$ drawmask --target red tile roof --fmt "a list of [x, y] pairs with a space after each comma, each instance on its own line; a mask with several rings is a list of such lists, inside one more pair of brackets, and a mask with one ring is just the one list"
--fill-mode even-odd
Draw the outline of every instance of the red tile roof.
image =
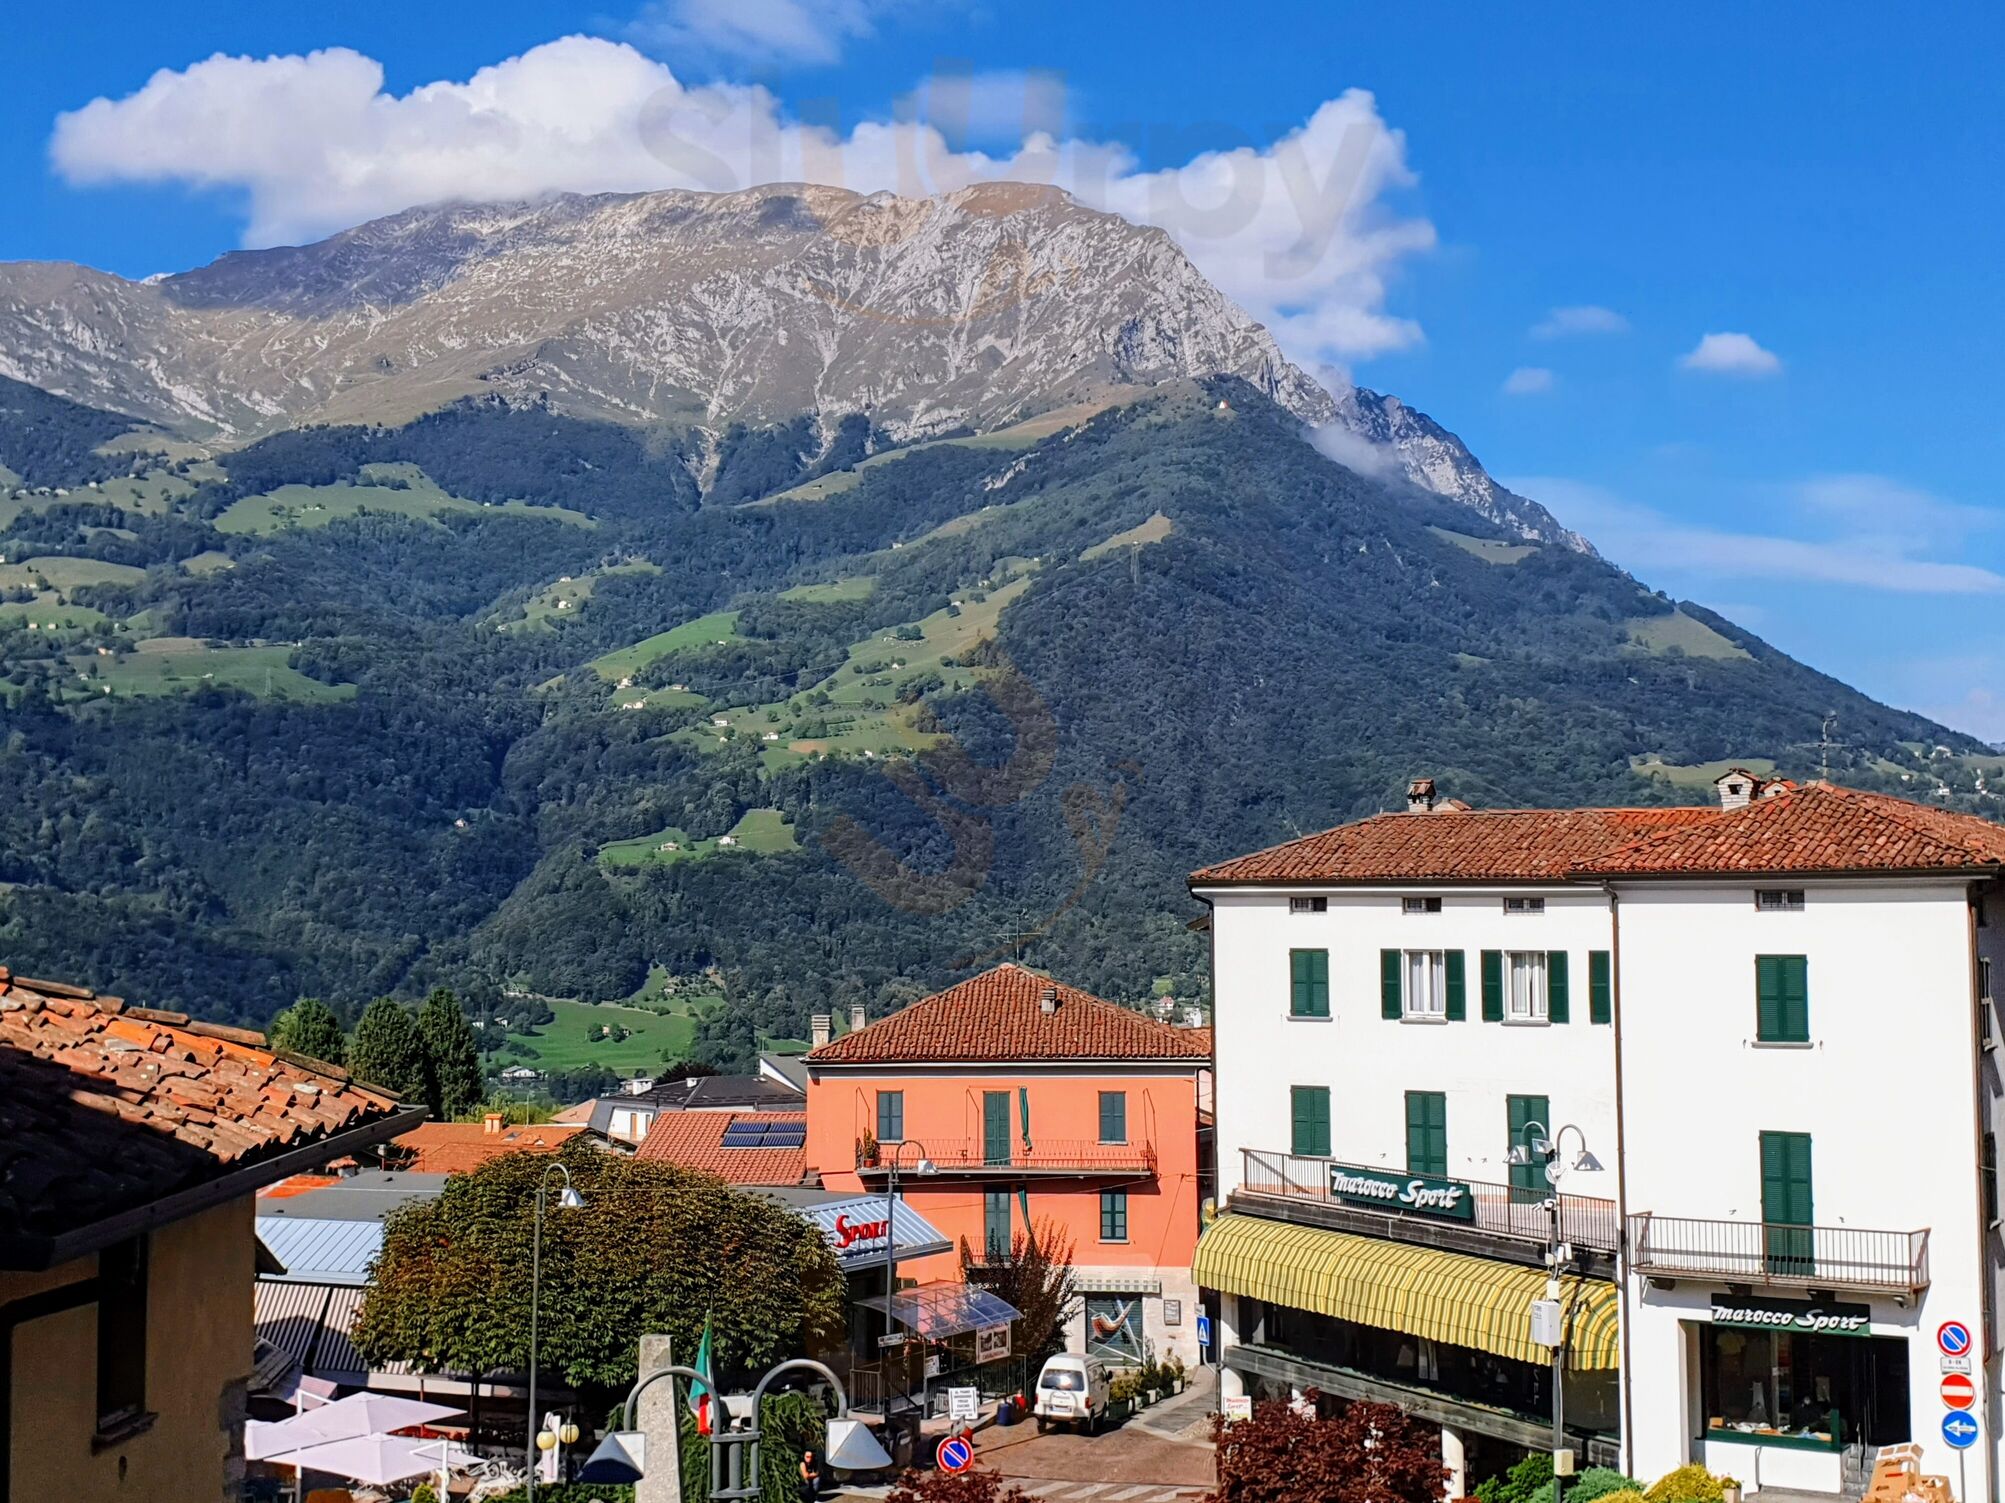
[[1498, 881], [1563, 881], [1576, 863], [1659, 829], [1712, 822], [1722, 813], [1716, 808], [1529, 810], [1439, 810], [1426, 814], [1382, 814], [1201, 869], [1190, 877], [1193, 884], [1255, 882]]
[[360, 1128], [390, 1121], [401, 1109], [394, 1096], [354, 1083], [341, 1069], [268, 1050], [261, 1034], [191, 1021], [185, 1014], [142, 1008], [80, 988], [14, 976], [0, 966], [0, 1241], [57, 1238], [292, 1150], [325, 1142], [327, 1159], [352, 1150]]
[[[1174, 1028], [1015, 964], [1005, 963], [808, 1053], [809, 1066], [958, 1061], [1041, 1062], [1092, 1060], [1206, 1062], [1211, 1054], [1211, 1030]], [[1040, 999], [1047, 988], [1055, 989], [1058, 1005], [1052, 1013], [1043, 1012]]]
[[1815, 783], [1774, 792], [1740, 808], [1509, 810], [1380, 815], [1198, 870], [1190, 879], [1194, 886], [1237, 883], [1548, 882], [1627, 876], [1957, 872], [2005, 865], [2005, 828], [1983, 819], [1880, 794]]
[[581, 1125], [551, 1123], [504, 1126], [491, 1132], [486, 1123], [428, 1122], [396, 1138], [389, 1147], [399, 1159], [406, 1153], [410, 1158], [393, 1165], [415, 1173], [461, 1173], [473, 1171], [496, 1157], [515, 1152], [553, 1152], [587, 1128]]
[[807, 1120], [805, 1112], [736, 1112], [712, 1110], [660, 1113], [637, 1152], [637, 1158], [669, 1162], [716, 1175], [735, 1185], [796, 1186], [808, 1181], [805, 1145], [788, 1148], [754, 1147], [724, 1147], [725, 1130], [735, 1124], [799, 1124], [804, 1130]]

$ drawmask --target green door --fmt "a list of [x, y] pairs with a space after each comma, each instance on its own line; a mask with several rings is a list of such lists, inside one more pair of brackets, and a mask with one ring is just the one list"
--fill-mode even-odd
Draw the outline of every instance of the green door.
[[[1526, 1142], [1525, 1126], [1535, 1121], [1549, 1133], [1551, 1128], [1549, 1098], [1542, 1095], [1508, 1095], [1507, 1102], [1508, 1145], [1514, 1148]], [[1551, 1190], [1544, 1174], [1544, 1162], [1510, 1165], [1511, 1203], [1517, 1205], [1543, 1204]]]
[[1330, 1093], [1327, 1087], [1293, 1086], [1291, 1090], [1291, 1154], [1298, 1156], [1326, 1157], [1331, 1153]]
[[1008, 1165], [1011, 1161], [1010, 1096], [1008, 1090], [983, 1092], [983, 1121], [984, 1163], [992, 1165]]
[[1811, 1135], [1802, 1133], [1764, 1132], [1760, 1136], [1765, 1265], [1769, 1273], [1792, 1277], [1810, 1277], [1815, 1273], [1813, 1219]]
[[1445, 1092], [1406, 1092], [1407, 1168], [1409, 1173], [1445, 1177], [1447, 1170], [1445, 1115]]

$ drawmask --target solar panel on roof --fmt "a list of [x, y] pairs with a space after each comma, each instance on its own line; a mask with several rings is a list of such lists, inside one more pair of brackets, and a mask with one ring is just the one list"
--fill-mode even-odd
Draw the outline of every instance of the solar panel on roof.
[[771, 1123], [753, 1122], [734, 1122], [726, 1127], [721, 1144], [726, 1148], [766, 1148], [789, 1149], [805, 1147], [805, 1125], [797, 1122]]

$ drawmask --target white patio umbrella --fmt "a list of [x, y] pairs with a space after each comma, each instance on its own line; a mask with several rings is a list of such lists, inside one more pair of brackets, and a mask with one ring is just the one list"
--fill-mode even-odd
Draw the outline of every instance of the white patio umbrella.
[[472, 1453], [446, 1440], [422, 1440], [389, 1435], [374, 1434], [344, 1438], [291, 1451], [266, 1459], [298, 1470], [322, 1472], [368, 1484], [385, 1485], [421, 1474], [468, 1465], [478, 1458]]
[[405, 1429], [465, 1413], [460, 1408], [364, 1391], [273, 1422], [249, 1421], [246, 1426], [245, 1455], [249, 1460], [283, 1460], [282, 1453], [313, 1445]]

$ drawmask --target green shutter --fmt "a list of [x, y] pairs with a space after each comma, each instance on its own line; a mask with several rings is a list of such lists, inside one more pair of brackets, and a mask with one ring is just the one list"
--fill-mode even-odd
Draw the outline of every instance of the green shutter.
[[1295, 1086], [1291, 1088], [1291, 1110], [1292, 1120], [1291, 1153], [1301, 1156], [1328, 1157], [1330, 1150], [1330, 1093], [1326, 1087]]
[[1481, 1017], [1485, 1022], [1501, 1022], [1504, 1015], [1502, 951], [1485, 950], [1480, 953]]
[[1010, 1118], [1010, 1100], [1008, 1091], [984, 1091], [983, 1097], [984, 1139], [984, 1162], [993, 1165], [1011, 1163]]
[[1402, 952], [1396, 949], [1381, 949], [1381, 1003], [1382, 1019], [1397, 1020], [1402, 1016], [1401, 983]]
[[1445, 1094], [1440, 1092], [1406, 1092], [1405, 1097], [1406, 1112], [1407, 1168], [1408, 1173], [1442, 1176], [1447, 1172], [1445, 1125]]
[[1291, 949], [1291, 1015], [1299, 1017], [1329, 1017], [1328, 967], [1329, 959], [1327, 950]]
[[1764, 1042], [1809, 1042], [1807, 991], [1807, 959], [1802, 956], [1757, 956], [1757, 1039]]
[[1760, 1134], [1762, 1189], [1762, 1216], [1765, 1227], [1765, 1260], [1769, 1272], [1799, 1277], [1814, 1275], [1814, 1209], [1812, 1191], [1812, 1147], [1810, 1134], [1787, 1132], [1764, 1132]]
[[1589, 956], [1590, 1006], [1590, 1022], [1594, 1024], [1608, 1024], [1612, 1022], [1611, 956], [1609, 951], [1591, 951]]
[[1125, 1091], [1101, 1091], [1099, 1095], [1099, 1141], [1104, 1144], [1125, 1144], [1127, 1139], [1126, 1096]]
[[1563, 1024], [1570, 1022], [1570, 1005], [1568, 951], [1547, 952], [1548, 1018], [1551, 1023]]
[[1445, 951], [1444, 959], [1445, 981], [1445, 1016], [1448, 1021], [1463, 1021], [1466, 1017], [1466, 994], [1464, 952], [1460, 950]]
[[[1527, 1144], [1526, 1125], [1537, 1122], [1549, 1135], [1552, 1131], [1549, 1097], [1528, 1095], [1508, 1095], [1507, 1100], [1507, 1147]], [[1511, 1203], [1516, 1204], [1540, 1204], [1552, 1192], [1544, 1173], [1545, 1163], [1535, 1158], [1531, 1163], [1510, 1165]]]

